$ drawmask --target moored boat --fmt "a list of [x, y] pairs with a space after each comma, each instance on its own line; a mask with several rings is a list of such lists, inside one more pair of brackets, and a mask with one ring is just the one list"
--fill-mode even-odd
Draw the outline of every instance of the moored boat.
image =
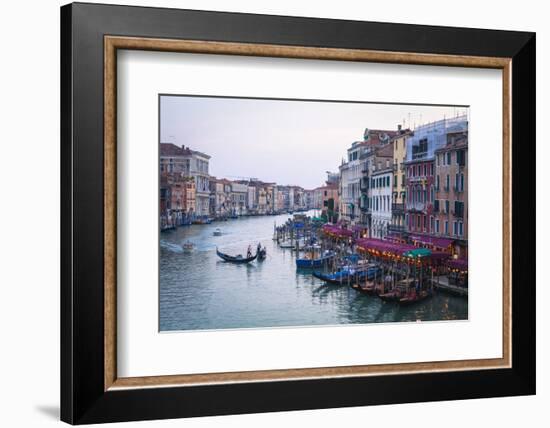
[[386, 293], [382, 293], [378, 294], [379, 298], [385, 301], [391, 301], [395, 302], [400, 300], [403, 296], [403, 292], [401, 290], [395, 289]]
[[315, 277], [322, 280], [327, 283], [337, 285], [343, 285], [343, 284], [353, 280], [356, 281], [360, 281], [374, 278], [375, 275], [379, 268], [374, 266], [373, 266], [368, 268], [359, 270], [352, 268], [348, 267], [344, 267], [339, 270], [335, 272], [329, 273], [324, 273], [317, 271], [313, 271], [312, 274]]
[[222, 232], [220, 228], [216, 228], [213, 233], [213, 236], [221, 236], [222, 234]]
[[430, 297], [432, 297], [432, 293], [425, 290], [421, 290], [420, 292], [416, 292], [408, 293], [399, 299], [398, 302], [401, 305], [410, 305], [425, 300]]
[[319, 257], [315, 258], [300, 258], [296, 259], [296, 267], [305, 269], [310, 268], [319, 268], [323, 267], [325, 263], [331, 260], [335, 257], [335, 253], [331, 252], [326, 252], [325, 254]]

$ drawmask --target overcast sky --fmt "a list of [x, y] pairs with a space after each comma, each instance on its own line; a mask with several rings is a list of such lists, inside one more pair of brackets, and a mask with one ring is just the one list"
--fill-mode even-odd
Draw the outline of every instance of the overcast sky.
[[170, 142], [179, 146], [183, 145], [210, 155], [210, 175], [232, 179], [253, 177], [264, 181], [295, 185], [310, 189], [320, 186], [324, 183], [327, 171], [337, 171], [347, 149], [354, 141], [361, 140], [365, 128], [395, 130], [398, 124], [410, 127], [467, 112], [464, 107], [452, 107], [351, 103], [318, 102], [177, 96], [161, 96], [161, 142]]

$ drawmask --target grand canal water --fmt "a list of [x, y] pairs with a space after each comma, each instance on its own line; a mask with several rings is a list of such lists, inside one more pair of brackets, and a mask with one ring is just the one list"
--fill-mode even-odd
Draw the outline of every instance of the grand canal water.
[[[326, 325], [389, 322], [448, 320], [468, 319], [467, 299], [437, 292], [432, 299], [407, 307], [384, 302], [378, 298], [361, 294], [347, 286], [326, 285], [308, 273], [296, 271], [294, 253], [287, 249], [280, 249], [272, 239], [274, 222], [279, 226], [288, 219], [289, 215], [251, 217], [203, 225], [193, 225], [160, 234], [160, 331]], [[215, 253], [216, 246], [230, 254], [245, 254], [249, 243], [254, 249], [258, 241], [267, 247], [268, 258], [262, 262], [255, 261], [246, 265], [237, 265], [223, 262]], [[195, 244], [193, 251], [183, 251], [182, 244], [188, 240]], [[223, 232], [222, 236], [213, 236], [213, 232], [218, 226]]]

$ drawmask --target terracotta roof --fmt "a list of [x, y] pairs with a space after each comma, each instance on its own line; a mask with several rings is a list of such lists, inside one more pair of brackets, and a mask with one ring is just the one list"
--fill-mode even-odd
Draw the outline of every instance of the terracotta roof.
[[171, 143], [161, 143], [160, 146], [160, 155], [163, 156], [187, 156], [192, 154], [191, 150], [183, 146], [181, 147], [175, 145]]

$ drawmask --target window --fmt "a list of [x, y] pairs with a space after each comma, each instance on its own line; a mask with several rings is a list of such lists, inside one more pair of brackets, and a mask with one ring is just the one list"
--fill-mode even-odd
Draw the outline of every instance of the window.
[[461, 174], [460, 177], [460, 191], [464, 191], [464, 174]]
[[397, 180], [397, 175], [395, 175], [394, 178], [393, 187], [397, 187], [397, 183], [398, 179]]
[[464, 223], [460, 222], [458, 224], [458, 233], [459, 231], [458, 235], [460, 236], [463, 236], [463, 224]]
[[448, 173], [446, 176], [446, 183], [445, 190], [448, 191], [450, 186], [450, 178]]
[[436, 191], [439, 191], [440, 187], [440, 177], [438, 174], [436, 177]]
[[448, 234], [448, 221], [445, 221], [444, 226], [445, 224], [445, 228], [444, 232], [447, 236]]
[[459, 175], [457, 172], [455, 175], [455, 190], [459, 190]]
[[386, 179], [387, 184], [385, 185], [388, 187], [390, 187], [390, 176], [387, 176]]
[[419, 215], [417, 215], [417, 228], [420, 229], [421, 221], [421, 216]]
[[451, 165], [451, 162], [452, 154], [450, 151], [446, 153], [447, 159], [447, 165]]
[[464, 203], [460, 201], [455, 201], [454, 204], [455, 217], [463, 218], [464, 210]]
[[449, 200], [445, 200], [445, 213], [449, 213], [449, 204], [450, 206]]
[[423, 227], [425, 231], [427, 227], [427, 216], [424, 215], [423, 218]]
[[439, 233], [440, 225], [440, 220], [438, 219], [436, 219], [435, 224], [435, 229], [436, 233]]
[[458, 150], [456, 153], [456, 164], [460, 166], [464, 166], [465, 164], [465, 150]]
[[434, 218], [432, 215], [430, 218], [430, 231], [433, 232], [434, 228]]
[[412, 148], [412, 158], [415, 159], [424, 157], [427, 153], [428, 147], [427, 139], [423, 139], [419, 141], [418, 145], [413, 145]]
[[434, 199], [434, 212], [439, 212], [439, 203], [440, 201], [436, 199], [435, 201]]
[[406, 185], [405, 174], [402, 174], [402, 187], [404, 187]]
[[458, 234], [457, 223], [455, 220], [453, 223], [453, 235], [457, 236], [456, 235]]

